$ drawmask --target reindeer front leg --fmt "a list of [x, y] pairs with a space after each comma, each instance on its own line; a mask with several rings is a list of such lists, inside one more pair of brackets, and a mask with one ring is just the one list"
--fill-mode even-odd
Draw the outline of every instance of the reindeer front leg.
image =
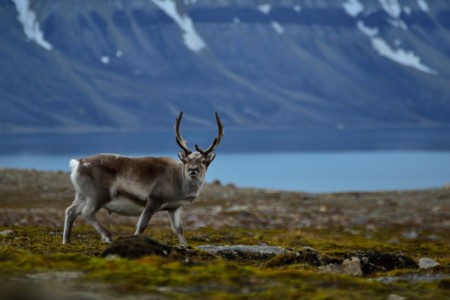
[[139, 235], [143, 233], [148, 225], [153, 214], [158, 211], [158, 206], [154, 204], [154, 200], [153, 202], [151, 198], [148, 198], [145, 206], [144, 209], [141, 214], [137, 223], [137, 226], [136, 231], [134, 235]]
[[179, 207], [171, 211], [169, 209], [168, 214], [172, 228], [175, 232], [177, 235], [179, 240], [179, 244], [182, 246], [186, 246], [187, 245], [186, 241], [184, 237], [184, 232], [183, 227], [180, 216], [181, 214], [182, 209], [183, 208]]

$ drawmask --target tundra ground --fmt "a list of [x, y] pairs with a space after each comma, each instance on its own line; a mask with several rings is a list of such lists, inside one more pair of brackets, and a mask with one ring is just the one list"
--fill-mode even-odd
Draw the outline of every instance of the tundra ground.
[[[171, 230], [166, 213], [156, 213], [144, 235], [166, 246], [167, 252], [141, 255], [130, 259], [119, 253], [106, 255], [109, 245], [101, 243], [99, 235], [80, 218], [75, 221], [72, 244], [61, 245], [65, 209], [71, 202], [74, 194], [67, 173], [26, 170], [0, 169], [0, 298], [5, 299], [17, 297], [24, 299], [170, 299], [174, 298], [219, 299], [450, 299], [450, 190], [445, 188], [432, 190], [361, 193], [355, 192], [328, 194], [313, 194], [239, 188], [215, 183], [204, 185], [200, 199], [184, 209], [182, 217], [189, 248], [177, 248], [177, 237]], [[139, 246], [142, 241], [131, 237], [137, 218], [110, 215], [101, 210], [99, 218], [112, 231], [117, 243], [125, 241], [126, 247]], [[272, 254], [262, 251], [271, 246], [282, 247], [283, 253]], [[206, 246], [231, 246], [215, 252], [202, 250]], [[237, 248], [237, 245], [254, 246]]]

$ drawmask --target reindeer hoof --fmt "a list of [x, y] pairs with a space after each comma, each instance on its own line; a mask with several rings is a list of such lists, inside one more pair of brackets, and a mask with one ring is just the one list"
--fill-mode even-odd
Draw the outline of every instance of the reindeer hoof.
[[102, 237], [102, 242], [109, 244], [111, 244], [113, 241], [111, 237]]

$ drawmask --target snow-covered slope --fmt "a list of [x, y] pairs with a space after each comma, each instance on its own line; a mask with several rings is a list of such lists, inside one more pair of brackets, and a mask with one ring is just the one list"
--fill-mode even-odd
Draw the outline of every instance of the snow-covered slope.
[[0, 2], [0, 66], [0, 131], [31, 130], [77, 130], [170, 128], [178, 111], [186, 111], [186, 126], [202, 127], [213, 123], [212, 111], [219, 111], [227, 127], [246, 128], [429, 126], [450, 126], [450, 6], [446, 0], [336, 0], [264, 0], [256, 1], [206, 0], [108, 0], [100, 1], [78, 0], [8, 0]]

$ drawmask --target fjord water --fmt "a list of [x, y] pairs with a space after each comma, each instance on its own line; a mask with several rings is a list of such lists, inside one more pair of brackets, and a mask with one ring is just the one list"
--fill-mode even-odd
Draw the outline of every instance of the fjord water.
[[[353, 130], [321, 129], [287, 130], [228, 130], [217, 151], [217, 156], [208, 172], [207, 181], [218, 180], [224, 184], [232, 183], [238, 186], [313, 192], [354, 191], [394, 190], [434, 188], [450, 183], [450, 128], [429, 128], [425, 129], [363, 129]], [[178, 150], [172, 131], [153, 131], [149, 132], [117, 132], [81, 134], [0, 134], [0, 167], [69, 171], [68, 163], [69, 159], [100, 153], [114, 153], [132, 156], [169, 156], [175, 158]], [[183, 135], [191, 149], [196, 142], [205, 147], [211, 144], [215, 131], [186, 131]]]

